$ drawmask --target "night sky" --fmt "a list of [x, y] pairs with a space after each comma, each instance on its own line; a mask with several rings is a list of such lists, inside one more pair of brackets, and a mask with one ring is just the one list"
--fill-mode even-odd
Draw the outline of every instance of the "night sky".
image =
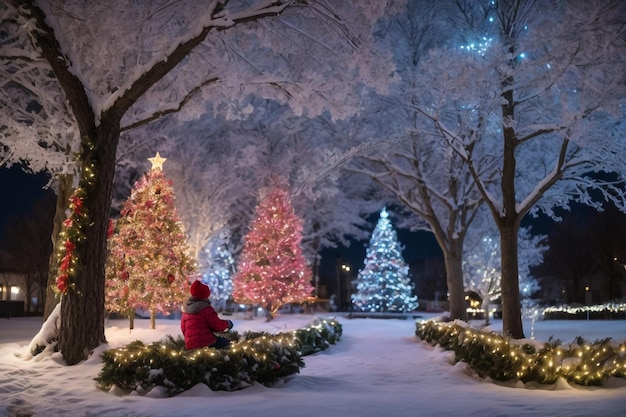
[[45, 174], [30, 174], [23, 172], [19, 166], [15, 165], [10, 168], [0, 168], [0, 246], [4, 237], [4, 230], [6, 225], [17, 215], [30, 212], [34, 202], [42, 198], [48, 193], [53, 191], [42, 189], [48, 183], [48, 176]]
[[[14, 216], [30, 211], [34, 202], [52, 191], [43, 189], [49, 178], [46, 174], [31, 174], [23, 172], [19, 166], [15, 165], [11, 168], [0, 168], [0, 246], [4, 237], [4, 229]], [[443, 256], [432, 234], [427, 232], [410, 232], [406, 230], [396, 228], [399, 242], [405, 247], [403, 254], [406, 262], [410, 264], [434, 256]], [[368, 241], [354, 242], [348, 248], [342, 247], [322, 251], [322, 263], [320, 273], [325, 275], [334, 276], [335, 272], [335, 261], [338, 256], [342, 262], [348, 263], [357, 270], [362, 268]], [[378, 216], [373, 216], [372, 232]]]
[[[16, 215], [30, 211], [34, 201], [53, 191], [43, 189], [49, 178], [46, 174], [31, 174], [23, 172], [19, 166], [15, 165], [11, 168], [0, 168], [0, 244], [2, 243], [5, 225]], [[409, 265], [431, 257], [442, 257], [441, 251], [432, 233], [428, 232], [411, 232], [405, 229], [399, 229], [394, 226], [397, 232], [399, 243], [405, 247], [403, 254], [404, 259]], [[327, 249], [322, 251], [322, 263], [321, 268], [324, 272], [334, 275], [335, 260], [338, 256], [342, 262], [347, 262], [354, 268], [362, 268], [368, 241], [353, 241], [349, 248], [341, 247], [334, 249]], [[546, 233], [546, 227], [536, 227], [544, 225], [545, 220], [538, 222], [534, 221], [534, 229], [539, 228], [535, 232]], [[377, 214], [373, 216], [372, 231], [378, 218]]]

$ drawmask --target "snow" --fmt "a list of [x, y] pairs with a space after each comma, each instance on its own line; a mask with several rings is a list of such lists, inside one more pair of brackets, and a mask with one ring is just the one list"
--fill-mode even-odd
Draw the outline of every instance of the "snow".
[[[340, 341], [326, 350], [303, 358], [306, 366], [300, 372], [274, 387], [257, 384], [236, 392], [212, 391], [201, 384], [175, 397], [167, 398], [157, 389], [142, 395], [135, 393], [124, 395], [114, 388], [109, 393], [99, 389], [94, 380], [102, 366], [99, 355], [104, 349], [122, 346], [134, 340], [155, 341], [168, 334], [179, 335], [179, 320], [158, 319], [155, 331], [149, 328], [149, 320], [135, 320], [135, 330], [129, 331], [127, 320], [108, 320], [105, 329], [108, 344], [100, 347], [83, 363], [70, 367], [65, 366], [59, 354], [45, 352], [28, 360], [27, 347], [35, 335], [41, 334], [41, 318], [0, 319], [0, 416], [152, 416], [182, 417], [206, 415], [231, 416], [357, 416], [362, 417], [401, 416], [516, 416], [585, 417], [596, 415], [607, 417], [626, 415], [626, 380], [613, 377], [605, 387], [572, 386], [563, 380], [548, 386], [510, 382], [503, 384], [481, 379], [464, 363], [453, 364], [453, 354], [424, 343], [415, 338], [415, 319], [351, 319], [342, 314], [332, 315], [284, 314], [267, 323], [263, 318], [247, 320], [237, 315], [232, 316], [237, 331], [258, 330], [281, 332], [303, 327], [319, 317], [336, 317], [343, 326], [343, 335]], [[547, 341], [551, 336], [568, 344], [579, 335], [590, 341], [611, 336], [616, 343], [626, 341], [625, 320], [573, 321], [537, 321], [533, 332], [537, 341]], [[530, 322], [526, 320], [524, 328], [528, 336], [531, 331]], [[501, 329], [501, 321], [494, 321], [493, 329]], [[425, 312], [421, 319], [433, 317]]]

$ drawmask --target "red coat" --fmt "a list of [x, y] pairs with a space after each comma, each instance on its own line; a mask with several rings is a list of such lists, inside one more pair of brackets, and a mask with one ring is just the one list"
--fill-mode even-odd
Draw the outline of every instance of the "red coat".
[[229, 321], [220, 319], [217, 313], [207, 300], [198, 300], [191, 297], [185, 304], [182, 309], [181, 328], [185, 341], [185, 349], [192, 349], [211, 346], [217, 339], [213, 332], [222, 332], [228, 329]]

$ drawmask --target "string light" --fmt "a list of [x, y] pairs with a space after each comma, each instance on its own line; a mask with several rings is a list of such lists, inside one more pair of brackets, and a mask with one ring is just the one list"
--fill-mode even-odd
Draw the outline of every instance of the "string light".
[[[366, 253], [364, 268], [358, 272], [355, 282], [357, 291], [351, 298], [355, 308], [362, 311], [377, 312], [398, 312], [414, 310], [418, 306], [417, 297], [412, 295], [413, 285], [410, 280], [408, 267], [401, 255], [402, 248], [397, 239], [397, 235], [390, 221], [388, 212], [383, 208], [376, 226], [372, 234]], [[342, 270], [347, 271], [342, 264]]]
[[286, 185], [277, 179], [278, 186], [274, 187], [266, 198], [262, 199], [256, 209], [257, 216], [244, 240], [244, 245], [240, 258], [240, 265], [232, 280], [233, 285], [232, 296], [236, 303], [262, 306], [271, 318], [281, 305], [291, 303], [300, 303], [308, 299], [314, 291], [311, 281], [312, 273], [303, 254], [300, 244], [302, 239], [302, 221], [296, 214], [290, 201]]
[[95, 177], [96, 167], [94, 159], [90, 156], [96, 148], [89, 137], [85, 136], [81, 140], [81, 151], [77, 159], [83, 162], [79, 184], [70, 197], [70, 214], [63, 223], [63, 227], [58, 239], [56, 256], [58, 269], [55, 281], [56, 285], [55, 290], [63, 295], [70, 289], [76, 289], [75, 282], [75, 277], [80, 268], [80, 262], [77, 252], [79, 245], [85, 241], [85, 230], [91, 223], [89, 212], [84, 206], [85, 198], [95, 185]]
[[176, 210], [174, 192], [172, 182], [166, 178], [162, 170], [164, 159], [158, 154], [153, 158], [148, 158], [152, 163], [152, 169], [143, 176], [134, 186], [128, 199], [124, 202], [117, 225], [108, 242], [109, 255], [107, 259], [105, 295], [105, 307], [108, 312], [113, 312], [132, 317], [138, 308], [150, 311], [152, 318], [158, 311], [166, 315], [180, 309], [180, 300], [184, 300], [189, 294], [189, 283], [195, 275], [195, 262], [191, 259], [188, 246], [185, 242], [184, 227]]
[[[174, 395], [198, 383], [204, 383], [214, 390], [231, 390], [244, 388], [256, 380], [265, 384], [271, 384], [277, 379], [297, 372], [304, 366], [301, 357], [326, 348], [339, 339], [342, 333], [342, 327], [334, 318], [317, 321], [308, 327], [275, 335], [247, 333], [242, 340], [232, 344], [230, 348], [223, 350], [208, 348], [185, 351], [183, 338], [175, 339], [169, 336], [163, 341], [146, 345], [139, 341], [133, 342], [125, 347], [104, 351], [102, 355], [104, 366], [96, 380], [102, 388], [109, 389], [113, 384], [124, 390], [137, 390], [148, 391], [158, 385], [164, 386], [170, 395]], [[238, 337], [236, 333], [231, 333], [232, 337]]]
[[560, 377], [577, 384], [588, 385], [601, 385], [610, 377], [626, 377], [626, 343], [619, 344], [611, 343], [610, 339], [600, 340], [588, 345], [582, 338], [578, 338], [567, 348], [558, 347], [557, 342], [547, 343], [537, 351], [533, 345], [519, 342], [495, 333], [486, 333], [463, 327], [457, 323], [436, 323], [432, 321], [417, 322], [416, 335], [428, 343], [455, 351], [455, 357], [472, 365], [480, 375], [487, 375], [498, 380], [508, 380], [514, 376], [523, 382], [534, 381], [546, 384], [554, 383]]
[[622, 313], [626, 314], [626, 303], [607, 303], [603, 304], [588, 306], [565, 306], [547, 307], [543, 309], [543, 315], [558, 314], [560, 313], [570, 315], [578, 315], [582, 313], [586, 314], [589, 313], [607, 313], [611, 314]]

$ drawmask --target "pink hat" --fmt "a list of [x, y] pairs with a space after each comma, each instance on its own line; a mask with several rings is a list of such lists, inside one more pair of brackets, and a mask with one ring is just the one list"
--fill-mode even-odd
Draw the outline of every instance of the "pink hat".
[[206, 299], [210, 297], [211, 292], [209, 287], [198, 280], [197, 280], [192, 283], [190, 290], [192, 298], [193, 297], [199, 299]]

